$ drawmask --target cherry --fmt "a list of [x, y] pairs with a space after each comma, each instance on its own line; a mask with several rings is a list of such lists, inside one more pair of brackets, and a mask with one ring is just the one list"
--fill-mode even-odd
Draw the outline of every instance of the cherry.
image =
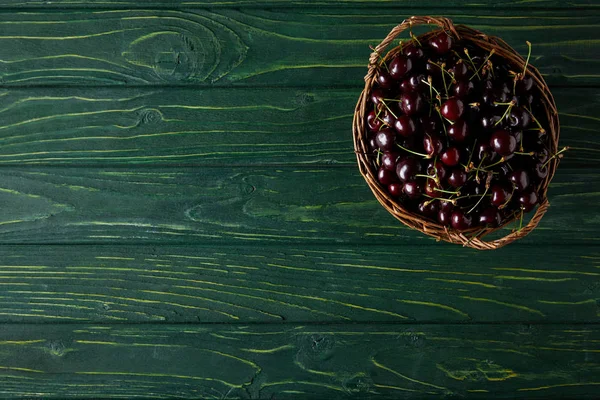
[[466, 98], [470, 96], [474, 91], [475, 89], [475, 85], [472, 81], [468, 80], [466, 81], [458, 81], [455, 85], [453, 89], [453, 92], [456, 97], [461, 98]]
[[526, 76], [525, 76], [521, 79], [517, 80], [516, 88], [517, 92], [522, 93], [530, 92], [533, 87], [534, 82], [532, 77], [528, 75]]
[[414, 90], [418, 90], [423, 88], [427, 86], [423, 83], [423, 80], [426, 80], [426, 76], [423, 74], [419, 74], [417, 75], [411, 76], [409, 79], [409, 83], [410, 87]]
[[441, 114], [446, 118], [452, 121], [456, 121], [463, 115], [464, 109], [464, 104], [460, 99], [456, 98], [450, 98], [442, 104], [441, 110]]
[[491, 197], [491, 201], [490, 199], [491, 204], [497, 207], [504, 205], [512, 194], [502, 186], [498, 185], [492, 185], [490, 189]]
[[406, 182], [414, 179], [416, 174], [419, 174], [421, 171], [421, 164], [411, 157], [407, 157], [397, 163], [396, 168], [396, 173], [398, 177], [401, 181]]
[[494, 129], [494, 128], [498, 123], [500, 120], [501, 116], [496, 114], [491, 111], [486, 111], [481, 114], [480, 124], [483, 129], [488, 130]]
[[454, 229], [459, 230], [465, 230], [470, 228], [473, 224], [472, 217], [460, 210], [453, 210], [451, 217], [451, 224]]
[[423, 138], [423, 146], [426, 154], [430, 156], [436, 155], [441, 153], [443, 149], [443, 143], [440, 138], [435, 135], [425, 135]]
[[399, 153], [395, 151], [387, 151], [389, 152], [384, 152], [382, 156], [381, 157], [381, 167], [388, 170], [393, 171], [395, 171], [398, 158], [401, 157]]
[[437, 198], [441, 197], [442, 192], [436, 189], [441, 189], [440, 185], [436, 183], [433, 179], [428, 179], [425, 186], [425, 192], [428, 196], [433, 198]]
[[468, 135], [469, 131], [468, 124], [463, 120], [457, 120], [449, 127], [447, 132], [449, 137], [453, 140], [457, 142], [461, 142], [465, 140]]
[[436, 135], [442, 132], [441, 123], [439, 117], [431, 116], [420, 116], [419, 119], [419, 124], [422, 130], [425, 135]]
[[428, 217], [432, 217], [437, 216], [438, 210], [438, 202], [436, 201], [430, 201], [430, 199], [426, 200], [424, 200], [419, 203], [418, 208], [419, 212], [424, 215]]
[[378, 105], [383, 103], [385, 98], [387, 98], [386, 96], [386, 92], [380, 89], [374, 89], [371, 93], [370, 97], [373, 104]]
[[392, 196], [397, 197], [401, 196], [402, 195], [402, 191], [403, 185], [399, 183], [393, 183], [388, 185], [388, 191]]
[[520, 169], [512, 172], [509, 176], [509, 178], [512, 183], [514, 187], [517, 191], [523, 191], [529, 187], [530, 181], [529, 175], [524, 170]]
[[540, 181], [544, 179], [548, 176], [548, 169], [546, 165], [539, 163], [541, 164], [536, 164], [534, 170], [534, 176]]
[[400, 106], [403, 112], [407, 115], [413, 115], [419, 112], [423, 109], [424, 103], [423, 99], [419, 93], [415, 92], [410, 92], [402, 95], [401, 100]]
[[379, 182], [384, 185], [389, 185], [398, 181], [396, 174], [393, 173], [393, 171], [385, 170], [387, 169], [380, 168], [378, 171], [377, 177]]
[[381, 128], [382, 124], [382, 121], [378, 118], [376, 112], [372, 111], [368, 113], [367, 118], [367, 124], [370, 130], [373, 131], [377, 131]]
[[456, 147], [451, 147], [445, 150], [441, 155], [441, 160], [445, 165], [450, 166], [454, 166], [458, 164], [460, 159], [460, 153]]
[[520, 204], [523, 211], [528, 212], [532, 210], [538, 202], [538, 197], [537, 193], [533, 190], [529, 190], [520, 194], [518, 199]]
[[397, 132], [404, 137], [408, 137], [414, 135], [417, 129], [417, 127], [414, 121], [411, 117], [407, 116], [401, 116], [395, 121], [394, 126]]
[[517, 145], [517, 141], [508, 131], [504, 130], [496, 130], [493, 134], [490, 140], [490, 145], [494, 151], [502, 156], [508, 156], [514, 153], [516, 149]]
[[531, 122], [531, 116], [528, 111], [518, 107], [513, 107], [508, 117], [509, 125], [516, 128], [521, 129], [527, 129]]
[[447, 179], [448, 183], [452, 186], [456, 188], [463, 186], [467, 181], [467, 173], [462, 169], [453, 169]]
[[455, 79], [460, 80], [458, 79], [468, 78], [469, 70], [467, 66], [466, 66], [464, 62], [459, 62], [453, 66], [450, 70], [450, 72], [454, 75]]
[[453, 45], [453, 41], [452, 37], [447, 34], [446, 32], [442, 31], [429, 40], [429, 44], [434, 51], [439, 54], [443, 54], [448, 53], [452, 49]]
[[547, 149], [545, 148], [543, 148], [536, 152], [535, 156], [538, 161], [543, 164], [544, 163], [546, 163], [549, 157], [549, 153]]
[[444, 226], [449, 226], [451, 223], [451, 219], [452, 211], [440, 210], [438, 213], [437, 218], [439, 223]]
[[481, 212], [479, 216], [479, 221], [480, 225], [491, 227], [495, 227], [499, 226], [501, 222], [501, 218], [500, 214], [497, 209], [498, 208], [492, 207], [488, 207]]
[[375, 140], [378, 147], [383, 151], [389, 151], [393, 149], [395, 144], [396, 134], [395, 132], [388, 128], [385, 128], [376, 133]]
[[370, 149], [373, 150], [378, 149], [379, 147], [376, 142], [375, 136], [377, 135], [375, 134], [369, 134], [368, 137], [368, 144]]
[[426, 171], [427, 175], [431, 176], [435, 176], [441, 181], [445, 179], [447, 174], [447, 170], [443, 163], [440, 160], [436, 161], [432, 160], [427, 164], [425, 172]]
[[384, 89], [388, 89], [392, 87], [394, 82], [394, 81], [390, 74], [382, 70], [379, 73], [377, 77], [377, 81], [380, 87]]
[[389, 73], [392, 78], [396, 79], [400, 79], [411, 71], [412, 67], [412, 61], [411, 59], [401, 55], [399, 55], [392, 60], [389, 65]]
[[421, 197], [423, 191], [422, 187], [418, 182], [414, 181], [409, 181], [404, 184], [403, 188], [403, 192], [406, 194], [409, 199], [417, 199]]
[[418, 47], [416, 47], [412, 42], [404, 47], [403, 52], [406, 57], [414, 61], [421, 59], [424, 55], [424, 52]]
[[485, 160], [492, 162], [497, 158], [497, 153], [494, 152], [489, 144], [484, 142], [485, 143], [479, 143], [476, 147], [475, 154], [474, 158], [478, 161], [482, 161], [485, 156]]

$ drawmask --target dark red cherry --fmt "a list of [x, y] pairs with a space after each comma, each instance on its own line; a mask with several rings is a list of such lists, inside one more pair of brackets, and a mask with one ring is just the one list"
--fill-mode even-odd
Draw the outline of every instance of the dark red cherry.
[[393, 183], [389, 185], [388, 186], [388, 191], [392, 196], [397, 197], [401, 196], [402, 192], [402, 189], [403, 185], [399, 183]]
[[398, 181], [398, 179], [396, 175], [393, 171], [385, 170], [387, 169], [380, 168], [378, 171], [377, 177], [379, 182], [384, 185], [389, 185]]
[[509, 198], [511, 194], [505, 187], [498, 185], [492, 185], [490, 189], [491, 197], [491, 204], [498, 207], [506, 203]]
[[400, 155], [398, 152], [394, 151], [390, 151], [388, 152], [384, 152], [382, 156], [381, 157], [381, 167], [388, 170], [393, 171], [395, 171], [397, 162]]
[[521, 79], [517, 80], [516, 89], [518, 93], [525, 93], [530, 91], [533, 87], [534, 82], [531, 76], [527, 75]]
[[383, 151], [389, 151], [394, 149], [395, 144], [396, 132], [389, 128], [385, 128], [376, 133], [375, 139], [377, 146]]
[[395, 125], [396, 119], [392, 113], [386, 109], [380, 113], [380, 119], [382, 120], [382, 124], [388, 127], [392, 127]]
[[441, 161], [437, 160], [438, 161], [430, 160], [426, 167], [426, 171], [427, 175], [431, 176], [435, 176], [441, 181], [442, 181], [446, 178], [447, 174], [447, 170], [443, 163]]
[[419, 93], [415, 92], [408, 93], [402, 94], [400, 106], [403, 112], [407, 115], [413, 115], [419, 113], [424, 108], [424, 103], [423, 99]]
[[377, 131], [381, 128], [382, 124], [382, 121], [377, 117], [377, 113], [374, 111], [372, 111], [368, 113], [367, 118], [367, 124], [370, 130], [373, 131]]
[[436, 189], [441, 189], [440, 185], [436, 183], [433, 179], [427, 179], [427, 181], [425, 187], [425, 192], [429, 197], [436, 198], [441, 197], [442, 192]]
[[463, 142], [467, 137], [469, 132], [469, 128], [467, 123], [463, 120], [457, 120], [449, 127], [447, 132], [449, 137], [453, 140], [457, 142]]
[[451, 223], [451, 219], [452, 211], [440, 210], [438, 213], [437, 218], [439, 223], [444, 226], [449, 226]]
[[399, 85], [400, 92], [404, 93], [405, 92], [413, 91], [414, 89], [411, 85], [409, 79], [405, 79], [401, 81]]
[[392, 87], [394, 83], [394, 79], [390, 76], [390, 74], [382, 70], [380, 70], [378, 75], [377, 77], [377, 81], [380, 87], [384, 89], [388, 89]]
[[430, 199], [426, 199], [426, 200], [421, 201], [418, 206], [418, 209], [421, 214], [427, 217], [428, 217], [432, 218], [437, 217], [438, 209], [438, 201], [430, 201]]
[[529, 176], [526, 171], [521, 169], [513, 171], [509, 176], [509, 179], [517, 191], [523, 191], [528, 188], [530, 184], [530, 180]]
[[465, 171], [460, 168], [456, 168], [451, 171], [451, 172], [447, 180], [450, 185], [456, 188], [463, 186], [467, 181], [467, 175]]
[[389, 67], [389, 73], [392, 78], [399, 80], [407, 74], [412, 70], [412, 61], [411, 59], [401, 55], [398, 55], [390, 62]]
[[418, 161], [411, 157], [407, 157], [399, 161], [396, 166], [396, 173], [399, 179], [404, 182], [410, 181], [415, 179], [415, 175], [421, 173], [421, 165]]
[[481, 212], [479, 216], [479, 221], [480, 225], [491, 227], [498, 227], [501, 222], [501, 218], [500, 214], [497, 209], [498, 208], [492, 207], [488, 207]]
[[513, 154], [516, 149], [517, 145], [517, 141], [508, 131], [504, 130], [496, 130], [493, 134], [490, 140], [490, 145], [494, 151], [502, 156], [508, 156]]
[[450, 70], [450, 71], [454, 76], [456, 80], [459, 80], [463, 78], [468, 78], [469, 73], [469, 69], [468, 68], [465, 64], [464, 62], [459, 62], [453, 66]]
[[534, 172], [534, 176], [540, 181], [544, 179], [548, 176], [548, 169], [546, 165], [539, 163], [535, 165]]
[[439, 54], [443, 54], [447, 53], [451, 50], [453, 45], [453, 41], [452, 37], [447, 34], [446, 32], [442, 31], [429, 40], [429, 45], [435, 52]]
[[464, 109], [464, 103], [460, 99], [456, 98], [450, 98], [442, 104], [441, 110], [441, 114], [446, 118], [452, 121], [456, 121], [463, 115]]
[[406, 137], [412, 136], [416, 132], [417, 128], [415, 121], [410, 117], [405, 115], [403, 116], [399, 116], [394, 125], [395, 128], [398, 133], [403, 136]]
[[420, 59], [423, 58], [424, 54], [423, 50], [416, 46], [412, 43], [406, 45], [403, 50], [404, 55], [408, 58], [415, 61]]
[[494, 129], [500, 120], [501, 116], [494, 113], [494, 112], [490, 111], [486, 111], [481, 113], [480, 118], [480, 124], [483, 129], [488, 130]]
[[535, 206], [538, 202], [538, 196], [536, 192], [534, 190], [530, 189], [520, 194], [518, 199], [522, 209], [526, 212], [531, 211]]
[[513, 107], [508, 117], [509, 125], [512, 127], [519, 129], [527, 129], [531, 122], [531, 117], [529, 112], [519, 107]]
[[489, 144], [484, 142], [485, 143], [479, 143], [476, 147], [474, 157], [476, 161], [480, 161], [484, 159], [488, 161], [494, 161], [497, 157], [497, 153], [494, 152]]
[[436, 155], [441, 153], [443, 149], [443, 143], [439, 137], [435, 135], [425, 135], [423, 138], [423, 146], [426, 154], [430, 156]]
[[409, 83], [411, 87], [415, 90], [421, 89], [427, 86], [423, 81], [427, 79], [426, 78], [424, 74], [417, 74], [419, 75], [414, 75], [409, 78]]
[[468, 80], [466, 81], [457, 81], [453, 88], [453, 92], [456, 97], [463, 99], [468, 97], [472, 94], [474, 93], [475, 87], [473, 81]]
[[380, 89], [374, 89], [371, 93], [371, 101], [376, 105], [382, 104], [387, 95], [386, 92]]
[[419, 117], [419, 125], [424, 134], [437, 135], [441, 133], [442, 129], [441, 122], [438, 116], [429, 116], [425, 115]]
[[467, 214], [460, 210], [453, 210], [451, 217], [451, 224], [454, 229], [459, 230], [465, 230], [470, 228], [473, 224], [472, 217], [468, 214]]
[[548, 160], [549, 156], [549, 153], [547, 149], [546, 148], [542, 148], [536, 152], [535, 157], [540, 163], [544, 163]]
[[456, 147], [450, 147], [443, 152], [441, 156], [441, 160], [445, 165], [450, 166], [454, 166], [458, 164], [460, 159], [460, 153]]
[[406, 194], [409, 199], [418, 199], [422, 194], [423, 190], [421, 185], [416, 181], [409, 181], [404, 184], [403, 188], [403, 192]]
[[375, 139], [376, 134], [372, 133], [370, 133], [367, 138], [369, 147], [372, 150], [378, 149], [379, 147], [376, 142], [376, 137]]

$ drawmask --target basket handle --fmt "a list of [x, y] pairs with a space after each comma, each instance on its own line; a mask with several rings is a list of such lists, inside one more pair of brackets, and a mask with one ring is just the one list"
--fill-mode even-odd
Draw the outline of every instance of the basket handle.
[[365, 81], [368, 81], [373, 78], [376, 72], [377, 62], [380, 56], [390, 43], [401, 33], [412, 26], [433, 24], [438, 26], [444, 30], [452, 33], [456, 39], [460, 39], [460, 35], [456, 30], [451, 19], [442, 17], [420, 16], [412, 16], [393, 28], [382, 42], [376, 46], [369, 59], [369, 68], [368, 73], [365, 77]]
[[512, 233], [499, 239], [488, 242], [479, 238], [469, 238], [462, 234], [453, 234], [456, 238], [462, 242], [465, 247], [469, 247], [480, 250], [493, 250], [498, 249], [514, 241], [527, 235], [538, 226], [539, 222], [547, 211], [550, 205], [549, 201], [546, 198], [538, 207], [534, 215], [527, 225], [519, 230]]

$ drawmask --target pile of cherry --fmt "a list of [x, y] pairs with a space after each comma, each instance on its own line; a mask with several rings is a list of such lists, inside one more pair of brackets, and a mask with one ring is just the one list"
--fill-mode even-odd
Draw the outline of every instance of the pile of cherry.
[[377, 169], [377, 177], [388, 193], [406, 208], [428, 219], [461, 231], [476, 227], [496, 227], [519, 216], [522, 224], [523, 213], [533, 210], [541, 200], [540, 183], [548, 175], [548, 162], [559, 154], [549, 154], [549, 138], [545, 126], [544, 111], [539, 98], [539, 90], [525, 70], [514, 71], [505, 59], [466, 42], [458, 42], [442, 30], [424, 43], [415, 38], [404, 44], [400, 52], [387, 60], [381, 59], [377, 69], [376, 82], [368, 96], [366, 122], [368, 143]]

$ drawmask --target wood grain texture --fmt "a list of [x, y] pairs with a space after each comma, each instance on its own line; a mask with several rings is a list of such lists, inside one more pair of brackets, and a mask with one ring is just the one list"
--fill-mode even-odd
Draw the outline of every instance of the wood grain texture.
[[[264, 168], [231, 168], [215, 167], [170, 169], [158, 168], [137, 169], [5, 168], [0, 169], [0, 243], [163, 243], [216, 243], [245, 242], [347, 244], [383, 244], [402, 247], [418, 244], [435, 244], [433, 239], [405, 227], [380, 206], [357, 171], [351, 167], [329, 168], [272, 167]], [[535, 231], [518, 242], [523, 244], [562, 243], [594, 245], [598, 243], [599, 221], [589, 207], [596, 202], [600, 191], [600, 176], [592, 171], [561, 169], [550, 186], [549, 197], [552, 207]]]
[[[81, 165], [103, 167], [113, 165], [225, 165], [312, 164], [327, 165], [334, 164], [356, 166], [356, 161], [351, 136], [351, 120], [360, 89], [270, 88], [202, 89], [164, 88], [160, 89], [104, 88], [86, 89], [64, 88], [8, 89], [0, 91], [0, 165], [40, 164], [45, 165]], [[562, 126], [561, 145], [572, 146], [562, 166], [596, 168], [600, 166], [600, 140], [594, 135], [600, 128], [597, 110], [600, 106], [600, 96], [597, 89], [562, 88], [553, 90], [558, 104]]]
[[357, 323], [386, 322], [471, 323], [600, 322], [600, 246], [540, 245], [533, 247], [515, 245], [490, 254], [448, 245], [403, 247], [396, 249], [389, 246], [323, 246], [294, 243], [286, 246], [231, 245], [227, 246], [194, 245], [188, 246], [1, 246], [0, 251], [0, 323], [107, 322], [220, 323], [259, 323], [350, 322]]
[[[359, 8], [341, 9], [317, 8], [286, 10], [259, 9], [187, 10], [112, 10], [98, 11], [22, 12], [4, 13], [0, 26], [0, 84], [5, 85], [170, 85], [221, 85], [238, 84], [264, 86], [283, 85], [360, 85], [364, 76], [371, 45], [377, 45], [393, 27], [409, 16], [429, 11], [425, 9], [397, 8], [393, 12]], [[463, 9], [444, 13], [456, 22], [470, 25], [488, 34], [500, 36], [521, 52], [526, 52], [526, 39], [534, 43], [533, 63], [545, 75], [550, 84], [598, 84], [599, 42], [593, 39], [600, 24], [600, 14], [593, 10], [570, 10], [567, 18], [564, 10], [508, 12], [500, 6], [482, 12]]]
[[1, 356], [0, 394], [6, 397], [79, 398], [124, 398], [283, 399], [317, 398], [338, 399], [354, 398], [369, 399], [463, 398], [470, 399], [521, 398], [595, 398], [599, 384], [600, 362], [599, 336], [595, 325], [558, 326], [504, 325], [475, 326], [471, 325], [351, 325], [263, 326], [193, 325], [161, 326], [153, 325], [95, 326], [75, 325], [12, 325], [0, 331], [0, 352]]

